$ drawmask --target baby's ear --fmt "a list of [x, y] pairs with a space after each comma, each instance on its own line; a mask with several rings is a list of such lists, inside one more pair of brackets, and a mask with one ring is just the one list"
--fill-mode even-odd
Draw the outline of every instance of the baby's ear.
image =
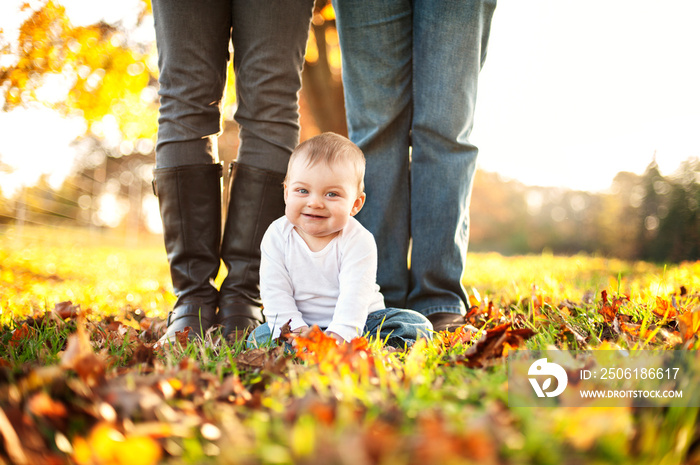
[[351, 216], [355, 216], [362, 208], [365, 202], [366, 198], [366, 193], [362, 192], [355, 201], [351, 210]]

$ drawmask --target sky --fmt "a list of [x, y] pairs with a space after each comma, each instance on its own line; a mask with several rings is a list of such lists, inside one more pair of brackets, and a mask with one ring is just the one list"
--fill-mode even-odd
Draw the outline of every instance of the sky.
[[481, 74], [472, 142], [480, 148], [480, 167], [532, 185], [564, 186], [576, 189], [600, 191], [608, 188], [617, 171], [629, 171], [641, 174], [655, 156], [663, 174], [670, 174], [687, 158], [700, 156], [700, 52], [700, 2], [695, 0], [506, 0], [499, 2], [493, 21], [487, 59]]
[[[641, 174], [655, 156], [663, 174], [670, 174], [686, 159], [700, 156], [700, 70], [700, 0], [500, 0], [494, 15], [485, 66], [481, 73], [472, 142], [480, 148], [479, 167], [531, 185], [558, 186], [599, 192], [608, 188], [619, 170]], [[0, 162], [0, 186], [5, 191], [36, 178], [42, 172], [52, 173], [57, 184], [72, 164], [73, 151], [69, 141], [84, 128], [79, 122], [63, 120], [53, 114], [33, 111], [18, 111], [0, 115], [0, 161], [14, 170], [13, 174], [4, 173]], [[64, 0], [74, 24], [88, 24], [104, 17], [109, 21], [132, 12], [136, 0], [99, 3], [99, 10], [87, 6], [97, 4], [89, 0]], [[9, 9], [21, 0], [0, 1], [0, 27], [8, 31]], [[147, 38], [150, 31], [140, 31]]]

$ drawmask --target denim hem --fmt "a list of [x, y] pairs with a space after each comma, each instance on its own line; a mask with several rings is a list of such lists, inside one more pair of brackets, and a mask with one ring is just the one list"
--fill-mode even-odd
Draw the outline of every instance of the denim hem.
[[440, 313], [450, 313], [463, 315], [466, 313], [462, 306], [435, 306], [433, 307], [429, 307], [425, 309], [420, 310], [419, 313], [420, 313], [427, 317], [433, 314]]

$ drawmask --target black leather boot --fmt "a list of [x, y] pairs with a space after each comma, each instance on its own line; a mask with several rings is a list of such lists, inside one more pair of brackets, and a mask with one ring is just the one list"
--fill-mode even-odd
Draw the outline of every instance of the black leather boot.
[[164, 240], [168, 258], [173, 286], [177, 299], [173, 310], [169, 313], [166, 334], [162, 340], [173, 341], [177, 332], [190, 327], [189, 338], [201, 337], [214, 323], [218, 299], [218, 293], [213, 283], [220, 267], [219, 248], [221, 233], [221, 180], [222, 167], [218, 164], [204, 164], [154, 170], [154, 192], [158, 197], [164, 229]]
[[251, 330], [258, 326], [264, 321], [261, 309], [259, 278], [261, 240], [269, 225], [284, 214], [283, 182], [285, 175], [244, 165], [233, 163], [231, 167], [229, 200], [221, 250], [221, 257], [229, 272], [220, 289], [217, 323], [223, 326], [223, 336], [230, 340], [240, 340]]

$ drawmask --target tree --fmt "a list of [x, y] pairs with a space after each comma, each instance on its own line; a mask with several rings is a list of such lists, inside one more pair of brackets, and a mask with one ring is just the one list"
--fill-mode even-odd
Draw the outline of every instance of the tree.
[[700, 212], [698, 207], [700, 198], [700, 184], [696, 181], [700, 172], [700, 163], [697, 159], [684, 162], [681, 166], [671, 182], [669, 182], [670, 188], [666, 210], [666, 214], [660, 221], [653, 254], [650, 258], [658, 261], [667, 260], [677, 262], [685, 260], [695, 260], [700, 259]]
[[[39, 103], [67, 115], [81, 114], [86, 123], [87, 131], [99, 138], [103, 137], [105, 120], [116, 123], [123, 139], [134, 143], [143, 138], [151, 139], [155, 136], [157, 120], [157, 100], [155, 91], [156, 71], [153, 67], [153, 60], [149, 60], [151, 45], [130, 42], [127, 30], [103, 22], [85, 27], [73, 27], [66, 15], [65, 8], [49, 0], [30, 13], [20, 28], [17, 45], [9, 44], [5, 37], [2, 49], [3, 63], [13, 63], [0, 68], [0, 87], [3, 92], [4, 102], [3, 111], [9, 111], [17, 107]], [[64, 97], [58, 98], [52, 94], [45, 95], [40, 92], [50, 82], [59, 82], [68, 89]], [[148, 5], [144, 3], [140, 18], [144, 18], [148, 11]], [[29, 8], [26, 4], [21, 8], [25, 10]]]
[[601, 207], [596, 213], [598, 218], [596, 222], [599, 233], [599, 243], [600, 251], [607, 255], [628, 259], [632, 259], [638, 256], [638, 250], [637, 241], [640, 236], [639, 208], [643, 200], [643, 191], [639, 175], [628, 172], [620, 172], [615, 176], [609, 193], [602, 195]]
[[641, 181], [641, 186], [644, 192], [642, 202], [639, 210], [640, 214], [639, 219], [640, 223], [639, 230], [639, 235], [637, 239], [638, 249], [638, 258], [647, 259], [655, 259], [658, 255], [655, 241], [659, 233], [658, 231], [660, 220], [660, 216], [664, 218], [667, 211], [664, 204], [665, 196], [669, 193], [670, 187], [661, 174], [655, 158], [646, 169]]

